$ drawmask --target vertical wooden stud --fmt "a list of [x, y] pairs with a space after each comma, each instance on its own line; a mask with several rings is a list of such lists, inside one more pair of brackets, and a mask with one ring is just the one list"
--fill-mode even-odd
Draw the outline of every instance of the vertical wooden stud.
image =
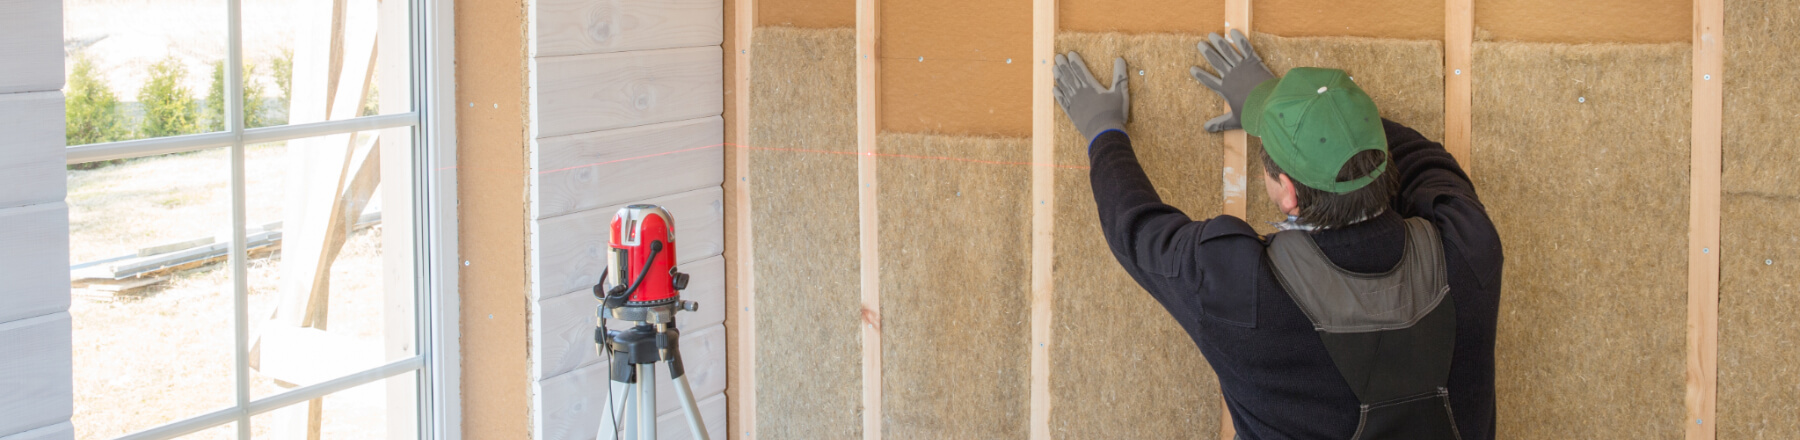
[[1054, 130], [1055, 118], [1052, 100], [1053, 75], [1049, 61], [1054, 59], [1056, 23], [1056, 0], [1033, 0], [1033, 57], [1040, 61], [1032, 70], [1032, 195], [1031, 200], [1040, 202], [1032, 205], [1031, 264], [1031, 336], [1029, 433], [1031, 439], [1044, 440], [1050, 439], [1049, 422], [1051, 405], [1050, 388], [1050, 358], [1054, 291], [1052, 271], [1054, 254], [1053, 239], [1055, 203]]
[[1447, 0], [1445, 6], [1446, 12], [1444, 50], [1445, 58], [1444, 145], [1466, 172], [1472, 173], [1470, 156], [1472, 125], [1471, 105], [1472, 101], [1472, 85], [1473, 0]]
[[[1243, 218], [1247, 216], [1247, 134], [1242, 130], [1231, 130], [1224, 133], [1223, 182], [1222, 186], [1224, 199], [1223, 214]], [[1241, 31], [1248, 35], [1251, 31], [1251, 0], [1225, 0], [1225, 31], [1235, 29]]]
[[[1242, 129], [1225, 131], [1223, 141], [1223, 195], [1224, 199], [1223, 214], [1243, 218], [1247, 217], [1247, 135]], [[1233, 29], [1239, 30], [1247, 35], [1251, 33], [1251, 0], [1225, 0], [1225, 30], [1229, 31]], [[1229, 440], [1235, 438], [1235, 428], [1232, 421], [1228, 406], [1222, 396], [1220, 410], [1221, 417], [1220, 430], [1220, 439]]]
[[1720, 248], [1720, 211], [1722, 160], [1723, 0], [1695, 0], [1693, 4], [1693, 38], [1691, 180], [1688, 295], [1686, 390], [1686, 438], [1690, 440], [1710, 440], [1715, 438], [1717, 422], [1714, 418], [1717, 387], [1717, 354], [1720, 257], [1725, 250]]
[[736, 118], [732, 136], [736, 146], [731, 165], [740, 180], [731, 183], [734, 199], [734, 262], [736, 266], [735, 303], [739, 308], [732, 330], [737, 334], [737, 382], [730, 387], [731, 397], [737, 407], [735, 423], [727, 428], [739, 438], [754, 439], [756, 432], [756, 351], [754, 253], [752, 236], [750, 187], [748, 182], [750, 149], [744, 147], [749, 143], [750, 123], [750, 55], [755, 17], [755, 0], [734, 0], [733, 23], [734, 62], [732, 76], [734, 114]]
[[862, 314], [862, 369], [863, 439], [878, 440], [882, 438], [882, 380], [879, 237], [876, 162], [879, 102], [879, 54], [880, 40], [879, 3], [875, 0], [856, 0], [857, 84], [857, 147], [858, 151], [860, 271]]

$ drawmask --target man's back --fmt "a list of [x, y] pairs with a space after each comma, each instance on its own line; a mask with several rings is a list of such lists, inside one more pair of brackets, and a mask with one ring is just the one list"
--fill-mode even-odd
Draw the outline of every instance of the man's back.
[[[1102, 225], [1111, 248], [1125, 267], [1187, 330], [1218, 375], [1236, 425], [1243, 439], [1288, 438], [1349, 438], [1358, 426], [1358, 401], [1331, 360], [1311, 322], [1281, 287], [1264, 256], [1265, 242], [1243, 221], [1231, 216], [1196, 222], [1161, 202], [1144, 177], [1123, 133], [1099, 136], [1090, 152], [1091, 174]], [[1501, 248], [1495, 231], [1466, 176], [1441, 146], [1391, 121], [1385, 127], [1401, 188], [1389, 212], [1350, 226], [1310, 233], [1332, 264], [1351, 272], [1380, 273], [1393, 268], [1402, 258], [1405, 239], [1404, 217], [1424, 217], [1440, 230], [1456, 319], [1456, 342], [1448, 385], [1455, 420], [1464, 439], [1488, 439], [1494, 432], [1493, 350], [1500, 289]]]

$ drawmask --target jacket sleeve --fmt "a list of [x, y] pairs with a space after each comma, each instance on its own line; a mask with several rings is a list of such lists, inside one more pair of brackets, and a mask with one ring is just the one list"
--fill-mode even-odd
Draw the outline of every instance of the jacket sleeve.
[[1399, 190], [1391, 206], [1404, 217], [1422, 217], [1433, 221], [1447, 242], [1460, 248], [1468, 263], [1481, 278], [1482, 285], [1495, 286], [1500, 277], [1502, 256], [1498, 233], [1479, 198], [1471, 180], [1453, 156], [1439, 143], [1428, 140], [1415, 130], [1383, 118], [1384, 127], [1395, 170], [1400, 178]]
[[1218, 254], [1202, 251], [1202, 243], [1225, 237], [1247, 238], [1251, 248], [1261, 249], [1253, 230], [1238, 218], [1226, 216], [1197, 222], [1175, 207], [1163, 203], [1137, 159], [1128, 137], [1124, 132], [1110, 131], [1096, 138], [1089, 148], [1090, 178], [1103, 235], [1114, 256], [1131, 276], [1185, 325], [1198, 321], [1203, 283], [1202, 256]]

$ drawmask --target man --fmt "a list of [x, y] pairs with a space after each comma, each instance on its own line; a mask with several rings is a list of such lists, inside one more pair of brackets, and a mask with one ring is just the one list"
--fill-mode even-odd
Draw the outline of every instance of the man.
[[1242, 34], [1233, 30], [1229, 43], [1215, 33], [1199, 47], [1218, 75], [1193, 67], [1192, 76], [1225, 98], [1232, 112], [1204, 123], [1209, 132], [1241, 128], [1263, 140], [1264, 188], [1289, 220], [1277, 225], [1282, 231], [1262, 239], [1244, 220], [1228, 215], [1197, 221], [1161, 201], [1139, 164], [1123, 126], [1128, 118], [1127, 70], [1124, 59], [1116, 59], [1112, 88], [1101, 87], [1075, 52], [1057, 56], [1055, 99], [1088, 141], [1091, 181], [1105, 238], [1120, 264], [1182, 324], [1216, 372], [1237, 432], [1242, 439], [1489, 439], [1494, 436], [1494, 345], [1502, 261], [1501, 243], [1469, 180], [1450, 154], [1412, 129], [1381, 119], [1372, 101], [1342, 70], [1295, 68], [1279, 79], [1269, 72]]

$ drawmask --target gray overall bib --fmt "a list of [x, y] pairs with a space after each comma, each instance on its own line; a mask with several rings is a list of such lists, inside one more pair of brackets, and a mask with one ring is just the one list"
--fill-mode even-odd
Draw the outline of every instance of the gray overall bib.
[[1365, 274], [1350, 272], [1335, 266], [1305, 231], [1285, 231], [1272, 235], [1266, 252], [1277, 278], [1288, 294], [1311, 321], [1330, 357], [1360, 402], [1360, 422], [1353, 440], [1405, 439], [1459, 439], [1446, 388], [1455, 340], [1455, 316], [1439, 233], [1431, 223], [1418, 217], [1406, 220], [1406, 242], [1403, 260], [1387, 273]]

